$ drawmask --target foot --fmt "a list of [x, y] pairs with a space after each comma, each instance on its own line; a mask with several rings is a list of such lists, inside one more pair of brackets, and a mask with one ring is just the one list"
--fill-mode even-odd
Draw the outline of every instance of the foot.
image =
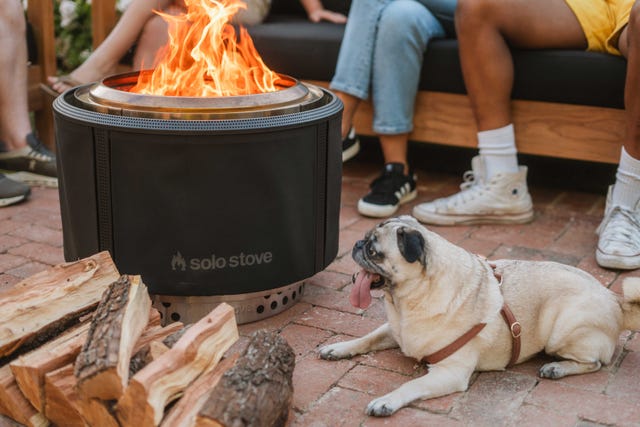
[[25, 200], [30, 195], [30, 187], [23, 183], [15, 181], [0, 173], [0, 207], [8, 206]]
[[418, 205], [413, 209], [413, 215], [420, 221], [427, 224], [445, 225], [499, 223], [501, 224], [530, 222], [534, 215], [531, 198], [526, 185], [526, 167], [520, 165], [518, 173], [500, 173], [487, 180], [485, 178], [485, 169], [481, 156], [475, 156], [472, 161], [472, 171], [467, 171], [464, 176], [465, 181], [461, 186], [461, 191], [451, 196]]
[[352, 158], [359, 152], [360, 146], [359, 140], [357, 137], [354, 126], [352, 127], [347, 135], [342, 141], [342, 161], [344, 162]]
[[70, 75], [63, 75], [61, 76], [48, 76], [47, 78], [48, 86], [54, 93], [61, 94], [68, 90], [81, 85], [84, 83], [75, 78]]
[[613, 205], [611, 198], [613, 191], [613, 186], [610, 186], [605, 209], [605, 215], [597, 231], [599, 235], [599, 239], [596, 251], [596, 258], [597, 262], [601, 267], [627, 270], [640, 268], [640, 201], [633, 210], [626, 209], [620, 206]]
[[360, 214], [372, 217], [387, 217], [393, 215], [397, 210], [400, 205], [414, 199], [417, 195], [416, 186], [416, 177], [410, 172], [408, 176], [404, 174], [404, 165], [401, 163], [388, 163], [379, 177], [374, 180], [370, 186], [371, 191], [358, 202], [358, 210]]
[[27, 136], [27, 146], [18, 150], [6, 151], [0, 153], [0, 169], [4, 172], [8, 173], [11, 179], [33, 185], [43, 185], [49, 187], [58, 187], [56, 158], [42, 143], [33, 133]]

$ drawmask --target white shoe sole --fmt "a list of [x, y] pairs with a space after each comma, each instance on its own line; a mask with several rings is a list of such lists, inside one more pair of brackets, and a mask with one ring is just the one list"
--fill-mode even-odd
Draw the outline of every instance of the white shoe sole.
[[22, 201], [26, 199], [26, 195], [19, 195], [21, 196], [7, 197], [9, 198], [0, 199], [0, 207], [3, 207], [11, 205]]
[[599, 249], [596, 249], [596, 260], [599, 266], [606, 268], [615, 269], [628, 270], [632, 270], [640, 268], [640, 255], [632, 256], [624, 257], [626, 256], [606, 254]]
[[413, 216], [421, 222], [426, 224], [437, 225], [470, 225], [493, 224], [521, 224], [531, 222], [534, 218], [534, 211], [532, 210], [519, 213], [507, 214], [477, 215], [446, 215], [422, 211], [416, 207], [412, 212]]
[[58, 188], [58, 179], [54, 177], [50, 177], [46, 176], [23, 171], [21, 172], [17, 172], [3, 171], [7, 176], [16, 181], [19, 181], [31, 186], [42, 186], [50, 188]]
[[358, 153], [360, 149], [360, 144], [358, 139], [355, 144], [350, 147], [346, 150], [342, 151], [342, 162], [346, 162], [346, 161], [351, 159], [352, 158]]
[[358, 202], [357, 208], [359, 213], [365, 216], [377, 218], [381, 218], [388, 217], [392, 215], [398, 210], [399, 206], [412, 200], [416, 198], [417, 194], [417, 189], [405, 195], [405, 196], [401, 199], [397, 205], [379, 205], [368, 203], [360, 199]]

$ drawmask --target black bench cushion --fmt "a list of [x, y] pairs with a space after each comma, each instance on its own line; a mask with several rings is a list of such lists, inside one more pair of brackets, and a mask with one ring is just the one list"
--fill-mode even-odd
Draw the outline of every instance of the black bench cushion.
[[[619, 108], [624, 108], [623, 95], [626, 67], [626, 61], [622, 58], [604, 54], [573, 50], [537, 50], [533, 51], [514, 51], [515, 76], [513, 98], [520, 99]], [[315, 24], [308, 21], [299, 15], [285, 15], [271, 14], [266, 23], [248, 28], [257, 48], [267, 65], [275, 71], [300, 79], [330, 81], [333, 75], [345, 26], [323, 22]], [[426, 53], [419, 89], [464, 94], [465, 90], [461, 73], [456, 39], [438, 39], [431, 42]]]

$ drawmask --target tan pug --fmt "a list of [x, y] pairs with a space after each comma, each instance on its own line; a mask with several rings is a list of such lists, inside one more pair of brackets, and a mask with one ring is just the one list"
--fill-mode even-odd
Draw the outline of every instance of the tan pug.
[[500, 313], [505, 301], [521, 327], [520, 352], [513, 358], [520, 363], [543, 351], [559, 359], [541, 366], [539, 373], [543, 378], [555, 378], [596, 371], [611, 361], [621, 330], [640, 330], [640, 279], [627, 279], [624, 284], [624, 299], [604, 287], [591, 275], [577, 268], [553, 262], [501, 260], [491, 263], [453, 244], [422, 226], [413, 217], [403, 216], [382, 223], [367, 233], [364, 239], [356, 243], [352, 255], [362, 269], [355, 278], [350, 301], [363, 309], [371, 303], [370, 288], [384, 289], [384, 299], [388, 322], [361, 338], [322, 347], [319, 351], [322, 358], [334, 360], [399, 346], [404, 355], [420, 360], [443, 349], [477, 325], [486, 324], [474, 337], [441, 361], [430, 365], [428, 373], [369, 403], [366, 414], [387, 417], [416, 399], [426, 399], [466, 390], [473, 371], [503, 370], [511, 360], [514, 343], [510, 328]]

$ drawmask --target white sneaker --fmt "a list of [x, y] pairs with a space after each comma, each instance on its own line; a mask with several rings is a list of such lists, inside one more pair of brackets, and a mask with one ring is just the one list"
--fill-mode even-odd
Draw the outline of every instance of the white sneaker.
[[428, 224], [445, 225], [500, 223], [523, 223], [530, 222], [534, 216], [532, 201], [527, 189], [526, 180], [527, 168], [521, 165], [517, 173], [498, 173], [488, 181], [485, 181], [485, 168], [481, 156], [477, 156], [472, 159], [472, 170], [465, 172], [460, 192], [453, 195], [418, 205], [413, 210], [413, 215], [420, 221]]
[[613, 204], [611, 199], [613, 191], [613, 186], [610, 186], [607, 198], [604, 217], [596, 232], [599, 236], [599, 239], [596, 251], [596, 260], [599, 265], [606, 268], [621, 269], [635, 269], [640, 268], [640, 201], [633, 211]]

